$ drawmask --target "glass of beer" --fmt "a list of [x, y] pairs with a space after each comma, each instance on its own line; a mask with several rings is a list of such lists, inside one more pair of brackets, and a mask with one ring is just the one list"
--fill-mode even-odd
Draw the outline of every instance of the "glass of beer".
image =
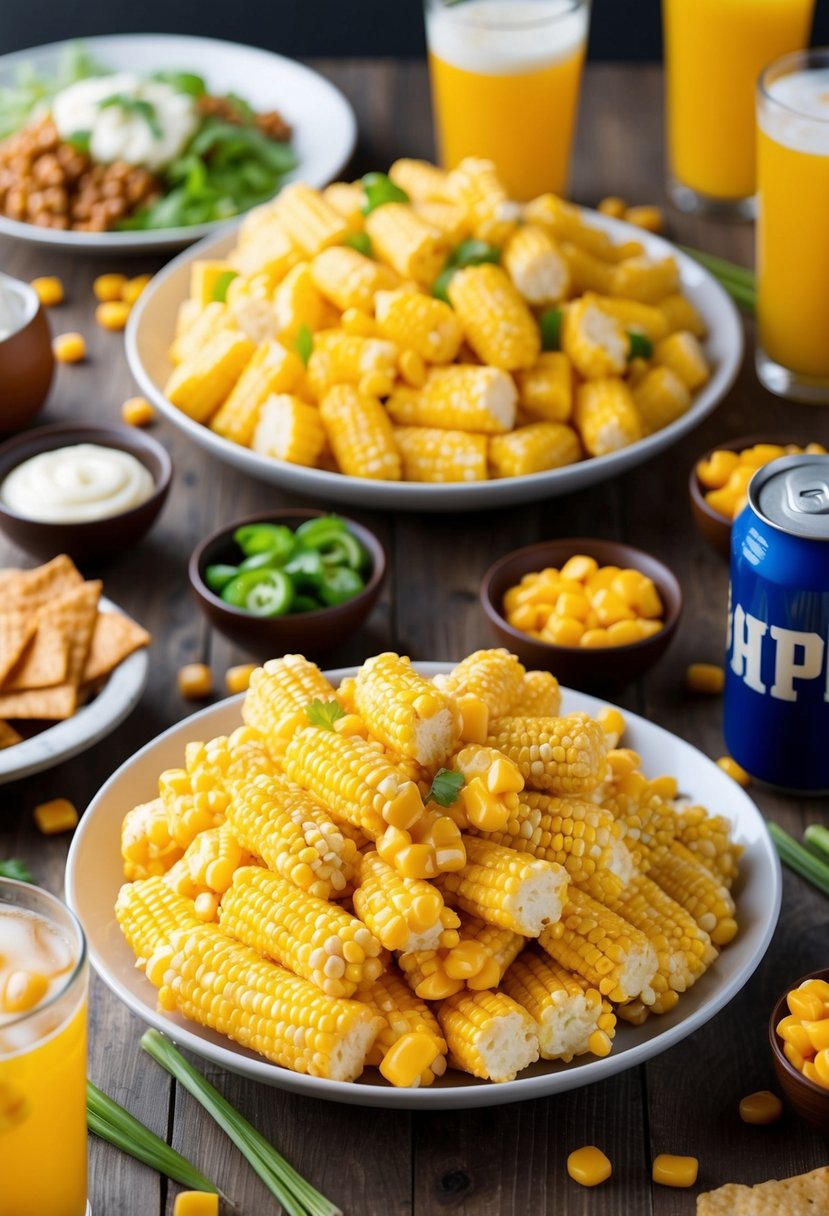
[[566, 190], [589, 22], [589, 0], [424, 0], [436, 138], [442, 164], [449, 170], [469, 155], [494, 161], [510, 197], [523, 202], [548, 191], [563, 195]]
[[87, 1205], [86, 1041], [88, 964], [84, 936], [77, 919], [59, 900], [37, 888], [14, 880], [0, 879], [0, 1163], [0, 1216], [21, 1216], [26, 1213], [54, 1216], [85, 1216]]
[[780, 55], [807, 47], [815, 0], [662, 0], [666, 77], [668, 189], [672, 202], [683, 211], [707, 213], [724, 218], [753, 218], [756, 175], [755, 152], [755, 90], [760, 72]]
[[756, 365], [759, 378], [770, 391], [787, 398], [818, 404], [829, 404], [829, 164], [829, 48], [784, 56], [762, 74], [758, 91], [758, 205], [757, 244], [758, 338]]

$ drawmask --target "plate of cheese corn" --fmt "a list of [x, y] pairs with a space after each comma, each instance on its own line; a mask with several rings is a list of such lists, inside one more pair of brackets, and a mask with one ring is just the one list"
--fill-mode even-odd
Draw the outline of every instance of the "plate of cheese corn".
[[445, 511], [474, 509], [527, 501], [584, 488], [641, 462], [679, 439], [715, 408], [734, 380], [742, 354], [742, 330], [734, 305], [709, 273], [660, 237], [548, 194], [521, 205], [509, 200], [493, 163], [469, 158], [448, 174], [423, 161], [400, 159], [388, 171], [318, 189], [293, 182], [275, 200], [249, 214], [233, 232], [203, 242], [169, 264], [152, 282], [133, 313], [127, 331], [127, 358], [142, 391], [195, 442], [247, 474], [309, 496], [371, 507]]
[[270, 661], [254, 672], [247, 692], [205, 709], [166, 731], [121, 767], [94, 798], [75, 835], [67, 864], [66, 897], [85, 925], [92, 963], [112, 990], [141, 1018], [213, 1063], [287, 1090], [354, 1104], [407, 1108], [470, 1107], [531, 1099], [588, 1084], [645, 1061], [699, 1029], [740, 990], [763, 957], [777, 921], [781, 871], [760, 814], [744, 790], [693, 747], [656, 725], [559, 685], [549, 672], [529, 672], [506, 650], [477, 651], [456, 665], [417, 663], [392, 653], [372, 657], [359, 668], [325, 673], [297, 654]]

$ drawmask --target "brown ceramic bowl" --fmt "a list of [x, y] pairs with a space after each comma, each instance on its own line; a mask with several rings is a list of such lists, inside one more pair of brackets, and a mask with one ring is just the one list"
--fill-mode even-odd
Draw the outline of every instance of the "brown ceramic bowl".
[[760, 443], [767, 443], [784, 445], [793, 443], [804, 448], [808, 443], [817, 441], [814, 435], [793, 434], [789, 431], [763, 434], [756, 434], [729, 439], [714, 445], [696, 459], [689, 473], [689, 493], [692, 516], [698, 532], [726, 561], [730, 561], [730, 551], [731, 521], [710, 506], [704, 498], [705, 489], [699, 481], [696, 470], [699, 463], [710, 458], [713, 452], [719, 450], [740, 451]]
[[13, 469], [24, 461], [43, 452], [78, 444], [89, 443], [125, 451], [136, 457], [152, 474], [155, 490], [145, 502], [121, 513], [98, 520], [68, 523], [38, 521], [21, 515], [0, 502], [0, 531], [21, 548], [39, 558], [46, 560], [65, 552], [82, 566], [92, 566], [133, 547], [150, 528], [159, 514], [168, 494], [172, 476], [172, 462], [165, 448], [155, 439], [133, 427], [59, 424], [24, 433], [0, 445], [0, 484]]
[[341, 604], [310, 612], [273, 617], [257, 617], [227, 603], [209, 589], [204, 580], [204, 572], [208, 566], [218, 563], [239, 564], [240, 552], [233, 538], [234, 531], [243, 525], [266, 523], [289, 526], [293, 531], [305, 521], [327, 514], [318, 510], [295, 508], [262, 513], [234, 521], [210, 535], [191, 554], [188, 570], [192, 591], [203, 612], [214, 627], [255, 657], [263, 660], [289, 653], [301, 653], [309, 657], [324, 656], [341, 644], [359, 628], [376, 603], [386, 571], [386, 556], [383, 546], [373, 533], [355, 521], [342, 517], [349, 530], [355, 535], [369, 554], [370, 571], [363, 591]]
[[[667, 567], [647, 553], [619, 542], [585, 538], [570, 538], [541, 542], [509, 553], [490, 568], [482, 581], [480, 597], [484, 612], [499, 643], [517, 655], [528, 668], [550, 670], [564, 685], [584, 690], [617, 687], [639, 677], [657, 661], [666, 649], [678, 624], [682, 607], [682, 595], [678, 581]], [[611, 565], [637, 569], [652, 579], [658, 590], [665, 609], [664, 627], [659, 633], [639, 642], [601, 649], [560, 646], [534, 638], [508, 624], [502, 613], [503, 595], [526, 574], [550, 567], [560, 567], [572, 556], [581, 553], [591, 556], [602, 566]]]
[[789, 1012], [786, 1000], [788, 993], [808, 979], [819, 978], [829, 981], [829, 967], [809, 973], [802, 977], [784, 991], [775, 1004], [769, 1022], [769, 1039], [774, 1067], [785, 1097], [798, 1115], [824, 1132], [829, 1134], [829, 1089], [824, 1088], [805, 1077], [787, 1060], [783, 1052], [783, 1043], [776, 1031], [777, 1024]]
[[36, 293], [30, 285], [6, 275], [0, 275], [0, 288], [8, 297], [17, 327], [9, 336], [0, 340], [0, 438], [15, 433], [29, 424], [43, 404], [49, 392], [54, 372], [54, 360], [48, 321]]

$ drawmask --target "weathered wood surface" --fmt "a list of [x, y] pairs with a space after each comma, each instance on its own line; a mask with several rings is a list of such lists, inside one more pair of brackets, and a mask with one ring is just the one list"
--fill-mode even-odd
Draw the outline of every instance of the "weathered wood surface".
[[[793, 1174], [827, 1162], [829, 1144], [787, 1115], [775, 1129], [752, 1129], [740, 1123], [735, 1109], [742, 1093], [774, 1084], [764, 1030], [773, 999], [788, 981], [828, 961], [829, 902], [786, 873], [783, 916], [770, 952], [742, 994], [704, 1030], [646, 1066], [560, 1098], [474, 1112], [397, 1114], [309, 1101], [209, 1069], [209, 1074], [236, 1105], [351, 1216], [518, 1216], [547, 1212], [562, 1216], [691, 1216], [694, 1195], [651, 1186], [649, 1163], [657, 1151], [689, 1152], [701, 1158], [700, 1187]], [[734, 390], [712, 418], [681, 445], [611, 483], [570, 497], [507, 510], [455, 517], [357, 514], [378, 531], [390, 551], [391, 567], [383, 598], [365, 628], [335, 658], [345, 664], [390, 645], [419, 658], [454, 659], [489, 640], [476, 597], [481, 575], [496, 555], [544, 536], [595, 535], [627, 539], [667, 560], [681, 580], [687, 607], [679, 635], [658, 670], [618, 699], [717, 757], [723, 750], [719, 701], [686, 695], [684, 668], [693, 659], [718, 660], [722, 647], [727, 570], [692, 530], [685, 483], [694, 455], [721, 438], [789, 425], [828, 438], [824, 413], [774, 400], [758, 386], [749, 357]], [[244, 656], [207, 628], [188, 595], [185, 560], [198, 539], [230, 518], [293, 500], [273, 488], [246, 481], [160, 422], [155, 431], [171, 450], [177, 473], [168, 507], [148, 540], [105, 570], [105, 590], [154, 633], [150, 682], [140, 707], [108, 740], [59, 768], [0, 790], [0, 855], [26, 858], [41, 884], [60, 892], [67, 839], [39, 837], [31, 824], [31, 807], [50, 796], [67, 795], [83, 808], [106, 777], [139, 746], [192, 710], [176, 694], [172, 673], [191, 658], [210, 661], [219, 689], [225, 668]], [[214, 1176], [244, 1216], [276, 1211], [277, 1205], [190, 1096], [172, 1087], [139, 1050], [140, 1023], [97, 980], [93, 983], [90, 1076]], [[574, 197], [590, 205], [611, 191], [634, 201], [662, 201], [661, 73], [655, 68], [596, 66], [587, 74], [574, 175]], [[82, 329], [91, 347], [87, 365], [61, 369], [44, 420], [116, 420], [121, 401], [133, 391], [119, 336], [103, 332], [92, 321], [91, 281], [97, 273], [125, 268], [115, 259], [74, 258], [5, 241], [0, 244], [1, 268], [23, 278], [58, 272], [66, 283], [68, 302], [51, 317], [54, 330]], [[334, 61], [317, 65], [351, 97], [362, 130], [354, 170], [385, 166], [398, 155], [431, 154], [426, 71], [422, 64]], [[175, 1188], [93, 1138], [91, 1145], [91, 1196], [95, 1214], [171, 1213]], [[671, 215], [672, 236], [749, 265], [752, 230]], [[567, 1180], [564, 1163], [570, 1149], [591, 1142], [601, 1145], [615, 1163], [612, 1182], [587, 1192]], [[827, 820], [826, 801], [801, 802], [755, 788], [762, 811], [798, 834], [808, 821]], [[0, 540], [0, 564], [27, 563], [24, 555]], [[133, 272], [156, 269], [157, 261], [138, 260]]]

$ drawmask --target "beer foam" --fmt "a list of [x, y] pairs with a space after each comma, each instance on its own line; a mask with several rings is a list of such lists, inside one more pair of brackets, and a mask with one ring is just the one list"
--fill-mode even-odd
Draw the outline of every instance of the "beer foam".
[[760, 127], [769, 137], [793, 150], [821, 156], [829, 155], [829, 67], [817, 70], [803, 70], [780, 77], [765, 87], [766, 96], [760, 105]]
[[574, 9], [573, 0], [467, 0], [463, 4], [429, 7], [426, 20], [429, 48], [432, 54], [446, 63], [463, 70], [489, 75], [508, 75], [540, 70], [571, 58], [583, 48], [587, 36], [588, 8], [586, 4]]

